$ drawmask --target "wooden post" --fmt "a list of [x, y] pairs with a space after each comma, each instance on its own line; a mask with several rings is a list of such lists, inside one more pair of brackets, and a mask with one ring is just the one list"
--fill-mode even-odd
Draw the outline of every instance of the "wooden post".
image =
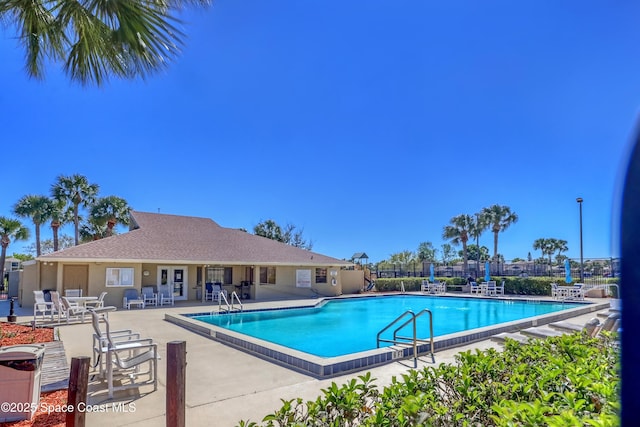
[[68, 391], [68, 400], [67, 404], [74, 409], [66, 413], [66, 426], [71, 427], [85, 427], [85, 417], [86, 411], [77, 409], [80, 403], [86, 406], [90, 360], [89, 356], [82, 356], [80, 357], [73, 357], [71, 361], [71, 366]]
[[167, 367], [166, 400], [166, 427], [185, 427], [185, 406], [186, 372], [186, 341], [172, 341], [167, 343]]

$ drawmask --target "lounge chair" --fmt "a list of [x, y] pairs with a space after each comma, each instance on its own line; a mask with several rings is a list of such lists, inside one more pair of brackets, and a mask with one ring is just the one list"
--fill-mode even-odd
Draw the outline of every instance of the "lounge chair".
[[54, 318], [55, 308], [53, 303], [45, 300], [43, 291], [39, 291], [33, 290], [35, 302], [33, 309], [34, 318], [34, 322], [37, 322], [38, 316], [42, 316], [42, 320], [45, 321], [45, 316], [49, 316], [53, 322]]
[[134, 289], [127, 289], [124, 291], [123, 302], [123, 308], [130, 309], [132, 305], [135, 305], [142, 308], [145, 308], [145, 302], [143, 298], [139, 294], [137, 289], [133, 288]]
[[546, 338], [552, 336], [558, 336], [563, 335], [568, 332], [573, 333], [584, 330], [590, 337], [596, 337], [603, 331], [612, 332], [617, 331], [620, 324], [620, 314], [616, 313], [609, 315], [604, 323], [600, 324], [596, 318], [590, 320], [580, 329], [576, 331], [574, 326], [569, 326], [569, 322], [555, 322], [548, 325], [554, 329], [540, 328], [530, 328], [519, 331], [523, 334], [539, 338]]
[[142, 295], [144, 300], [145, 306], [150, 305], [157, 306], [158, 302], [158, 297], [156, 292], [155, 291], [154, 287], [150, 286], [145, 286], [143, 287], [142, 288]]
[[547, 328], [537, 327], [528, 328], [518, 331], [524, 335], [535, 338], [542, 338], [542, 339], [550, 337], [555, 337], [565, 335], [561, 332], [553, 329]]
[[529, 338], [523, 335], [522, 335], [515, 333], [508, 333], [504, 332], [504, 333], [497, 334], [491, 337], [491, 340], [502, 344], [508, 339], [511, 339], [516, 341], [522, 344], [529, 342]]
[[609, 314], [605, 321], [601, 325], [593, 336], [597, 336], [600, 332], [604, 331], [609, 332], [617, 332], [621, 325], [621, 312], [616, 312]]
[[585, 325], [574, 324], [574, 323], [563, 321], [550, 323], [549, 326], [554, 329], [563, 332], [567, 332], [569, 333], [585, 331], [589, 336], [595, 336], [601, 326], [602, 326], [597, 318], [593, 318], [586, 322]]

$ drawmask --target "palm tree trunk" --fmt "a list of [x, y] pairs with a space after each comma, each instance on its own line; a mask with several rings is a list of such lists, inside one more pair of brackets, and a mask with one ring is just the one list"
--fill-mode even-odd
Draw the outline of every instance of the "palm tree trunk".
[[107, 226], [106, 237], [109, 237], [113, 235], [113, 229], [116, 223], [115, 219], [109, 219], [107, 222]]
[[462, 240], [463, 250], [463, 268], [465, 277], [469, 274], [468, 271], [468, 259], [467, 246], [467, 242], [466, 240]]
[[9, 239], [5, 237], [3, 237], [1, 241], [0, 263], [0, 280], [4, 280], [4, 268], [6, 257], [6, 250], [9, 244]]
[[53, 248], [54, 252], [59, 250], [58, 249], [59, 243], [58, 235], [58, 231], [60, 226], [60, 222], [56, 221], [51, 221], [51, 226], [53, 234]]
[[40, 256], [41, 255], [41, 251], [40, 232], [40, 223], [35, 223], [35, 232], [36, 246], [36, 250], [37, 256]]
[[74, 218], [75, 236], [74, 234], [75, 242], [76, 247], [79, 243], [79, 221], [78, 204], [74, 204]]

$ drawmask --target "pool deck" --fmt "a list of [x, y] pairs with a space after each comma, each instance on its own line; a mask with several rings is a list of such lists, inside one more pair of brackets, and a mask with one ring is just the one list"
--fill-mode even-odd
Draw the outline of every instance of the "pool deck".
[[[190, 426], [234, 426], [241, 420], [261, 421], [264, 416], [280, 408], [282, 399], [302, 398], [311, 401], [333, 382], [342, 384], [359, 373], [351, 373], [322, 379], [296, 371], [236, 349], [200, 334], [193, 333], [178, 325], [165, 321], [166, 316], [177, 316], [187, 313], [201, 313], [217, 309], [217, 305], [184, 302], [172, 307], [150, 307], [143, 309], [119, 310], [109, 314], [112, 330], [132, 328], [157, 342], [160, 355], [158, 370], [158, 389], [155, 393], [150, 385], [116, 393], [114, 402], [134, 403], [127, 412], [107, 408], [107, 412], [86, 413], [87, 426], [165, 426], [166, 372], [166, 343], [173, 341], [187, 341], [186, 424]], [[93, 329], [90, 323], [60, 325], [59, 329], [69, 363], [72, 357], [91, 355]], [[413, 367], [413, 359], [405, 359], [369, 368], [379, 388], [389, 384], [394, 376], [400, 375]], [[455, 355], [462, 351], [473, 349], [500, 348], [498, 344], [486, 338], [435, 352], [435, 364], [454, 362]], [[318, 299], [301, 299], [284, 301], [248, 302], [244, 308], [253, 309], [315, 305]], [[93, 381], [89, 387], [89, 404], [104, 405], [113, 402], [107, 399], [105, 382]], [[596, 316], [594, 311], [574, 315], [570, 320], [578, 325]], [[30, 322], [32, 318], [31, 310], [17, 308], [18, 322]], [[586, 299], [599, 307], [598, 312], [607, 308], [609, 299]], [[420, 356], [417, 367], [435, 366], [430, 356]], [[0, 315], [4, 319], [8, 312], [8, 303], [3, 300], [0, 304]]]

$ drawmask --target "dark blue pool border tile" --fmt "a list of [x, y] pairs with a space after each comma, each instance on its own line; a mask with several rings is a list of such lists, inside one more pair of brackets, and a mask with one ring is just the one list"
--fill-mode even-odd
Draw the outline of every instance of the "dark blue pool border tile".
[[[334, 358], [320, 358], [296, 351], [299, 356], [271, 348], [269, 343], [254, 339], [245, 339], [222, 332], [213, 325], [204, 325], [192, 317], [212, 315], [212, 312], [175, 315], [165, 314], [165, 320], [183, 327], [198, 334], [220, 342], [263, 359], [318, 378], [329, 378], [389, 363], [399, 359], [396, 352], [401, 351], [402, 359], [413, 358], [413, 347], [387, 347], [376, 350], [376, 354], [368, 354], [364, 356], [360, 353]], [[434, 338], [434, 352], [448, 348], [455, 347], [487, 339], [493, 335], [503, 332], [513, 332], [527, 327], [536, 326], [599, 310], [604, 308], [604, 304], [587, 303], [582, 307], [572, 309], [570, 315], [565, 311], [553, 313], [540, 317], [511, 322], [495, 327], [487, 327], [469, 334], [459, 333], [447, 336]], [[299, 308], [311, 308], [318, 307], [328, 300], [332, 300], [337, 298], [329, 298], [314, 306], [305, 306], [285, 307], [260, 310], [245, 310], [244, 312], [258, 311], [285, 310]], [[418, 356], [429, 354], [431, 345], [427, 343], [417, 343]]]

